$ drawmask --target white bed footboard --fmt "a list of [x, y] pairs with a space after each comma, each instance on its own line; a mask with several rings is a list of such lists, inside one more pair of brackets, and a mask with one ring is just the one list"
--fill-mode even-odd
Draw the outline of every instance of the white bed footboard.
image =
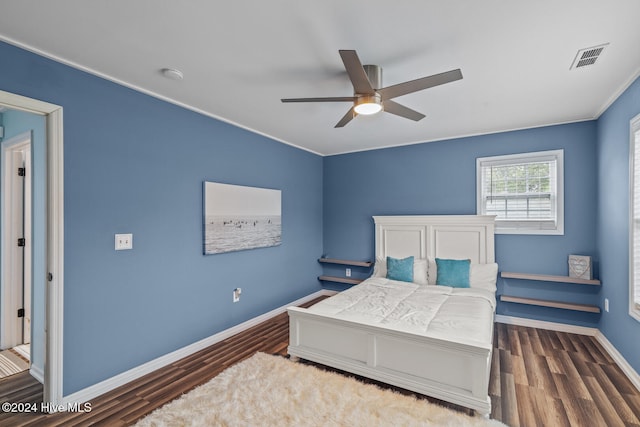
[[489, 415], [491, 408], [488, 386], [492, 346], [475, 346], [378, 327], [317, 314], [302, 308], [290, 307], [288, 311], [290, 322], [290, 338], [288, 350], [290, 355], [326, 365], [473, 409], [484, 415]]

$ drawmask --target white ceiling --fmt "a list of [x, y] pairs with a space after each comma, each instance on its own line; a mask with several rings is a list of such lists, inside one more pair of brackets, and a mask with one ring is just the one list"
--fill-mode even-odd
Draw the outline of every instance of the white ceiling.
[[[487, 0], [479, 1], [457, 0], [322, 0], [218, 1], [100, 0], [3, 0], [0, 6], [0, 39], [275, 139], [323, 155], [342, 153], [597, 118], [640, 73], [640, 0]], [[458, 68], [462, 69], [464, 79], [394, 99], [428, 116], [417, 123], [388, 113], [356, 118], [343, 128], [333, 128], [351, 106], [347, 103], [282, 104], [280, 98], [336, 96], [352, 96], [352, 88], [337, 50], [355, 49], [363, 63], [383, 66], [385, 86]], [[579, 70], [569, 70], [578, 49], [609, 43], [596, 64]], [[166, 67], [182, 70], [184, 81], [164, 79], [159, 70]]]

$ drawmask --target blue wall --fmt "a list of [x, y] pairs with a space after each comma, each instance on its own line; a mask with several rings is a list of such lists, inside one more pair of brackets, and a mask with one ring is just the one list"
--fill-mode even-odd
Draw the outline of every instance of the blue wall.
[[[595, 233], [596, 219], [596, 122], [589, 122], [532, 129], [326, 157], [324, 164], [324, 252], [329, 257], [364, 260], [374, 258], [374, 235], [372, 215], [450, 214], [476, 214], [476, 158], [488, 156], [564, 148], [565, 184], [565, 234], [561, 236], [496, 235], [496, 258], [502, 271], [568, 275], [568, 254], [596, 255]], [[498, 292], [527, 297], [596, 304], [600, 302], [599, 287], [511, 280], [500, 280]], [[500, 314], [597, 327], [599, 315], [501, 302], [496, 310]]]
[[46, 168], [45, 133], [45, 120], [44, 116], [11, 110], [2, 114], [5, 134], [4, 141], [30, 130], [32, 137], [31, 149], [32, 165], [32, 243], [32, 321], [31, 325], [32, 337], [30, 350], [32, 367], [37, 371], [44, 373], [45, 351], [45, 303], [46, 251], [45, 245], [46, 223], [46, 189], [45, 172]]
[[[67, 395], [321, 289], [316, 279], [321, 269], [316, 261], [322, 250], [322, 158], [317, 156], [167, 103], [0, 42], [3, 65], [0, 69], [0, 89], [60, 105], [64, 108], [65, 291], [64, 296], [64, 394]], [[202, 255], [202, 182], [206, 180], [282, 190], [282, 246], [208, 256]], [[133, 251], [114, 251], [114, 233], [133, 233]], [[242, 301], [232, 304], [232, 290], [239, 286], [243, 288]]]
[[640, 113], [640, 78], [633, 83], [598, 120], [598, 142], [597, 146], [598, 162], [598, 188], [599, 198], [597, 208], [598, 215], [597, 230], [600, 265], [600, 274], [603, 285], [602, 299], [608, 298], [610, 302], [610, 313], [603, 313], [600, 325], [601, 331], [635, 369], [640, 373], [640, 323], [628, 314], [629, 298], [629, 180], [630, 120]]
[[[628, 120], [638, 112], [640, 86], [638, 81], [597, 121], [503, 133], [322, 158], [158, 100], [0, 42], [0, 89], [57, 104], [64, 108], [65, 200], [65, 283], [64, 390], [65, 396], [320, 289], [316, 277], [322, 270], [316, 260], [318, 255], [359, 260], [372, 259], [374, 242], [372, 215], [405, 214], [475, 214], [475, 161], [477, 157], [564, 148], [565, 152], [565, 236], [497, 235], [496, 254], [501, 270], [566, 275], [568, 254], [593, 255], [596, 273], [603, 281], [602, 290], [585, 286], [499, 280], [499, 293], [599, 304], [605, 295], [611, 300], [612, 312], [602, 316], [504, 303], [497, 306], [500, 314], [599, 327], [638, 371], [639, 341], [626, 339], [629, 331], [637, 332], [640, 326], [627, 315], [628, 287]], [[281, 189], [283, 205], [283, 244], [278, 247], [208, 256], [202, 256], [202, 184], [204, 180]], [[133, 251], [114, 252], [114, 233], [133, 233]], [[243, 297], [238, 305], [231, 302], [232, 289], [241, 285]]]

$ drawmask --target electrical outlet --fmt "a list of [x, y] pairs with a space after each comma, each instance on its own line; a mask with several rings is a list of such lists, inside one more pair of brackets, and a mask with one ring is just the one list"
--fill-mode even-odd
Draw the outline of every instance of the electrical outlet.
[[604, 301], [604, 306], [605, 312], [609, 312], [609, 302], [608, 298], [605, 298]]
[[241, 293], [242, 292], [241, 288], [235, 288], [233, 291], [233, 301], [234, 303], [239, 302]]
[[132, 234], [130, 233], [128, 234], [115, 234], [115, 250], [127, 250], [132, 249]]
[[345, 273], [346, 277], [351, 277], [351, 268], [346, 268], [346, 269]]

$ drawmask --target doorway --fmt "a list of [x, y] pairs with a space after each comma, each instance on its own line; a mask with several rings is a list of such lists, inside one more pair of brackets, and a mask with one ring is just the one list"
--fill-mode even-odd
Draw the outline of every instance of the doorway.
[[[42, 305], [31, 314], [42, 313], [43, 317], [39, 327], [35, 325], [36, 319], [32, 317], [31, 334], [34, 338], [38, 332], [44, 336], [40, 339], [30, 341], [32, 366], [30, 370], [33, 377], [42, 377], [43, 389], [43, 400], [55, 407], [64, 403], [63, 388], [63, 328], [64, 264], [64, 207], [63, 110], [60, 106], [0, 90], [0, 107], [38, 115], [45, 118], [43, 141], [37, 145], [32, 140], [33, 171], [43, 175], [39, 179], [33, 178], [33, 183], [39, 183], [38, 191], [43, 191], [44, 197], [36, 199], [43, 203], [41, 208], [32, 207], [32, 212], [43, 212], [45, 216], [41, 230], [32, 237], [40, 236], [38, 255], [32, 261], [43, 259], [42, 273], [32, 277], [32, 306]], [[42, 349], [38, 353], [43, 359], [41, 372], [34, 372], [35, 354], [36, 345], [41, 345]], [[36, 152], [41, 153], [38, 162], [41, 166], [36, 167]]]
[[0, 271], [2, 275], [2, 293], [0, 297], [2, 301], [2, 314], [0, 336], [0, 348], [5, 349], [14, 348], [24, 357], [30, 359], [32, 297], [32, 235], [32, 211], [31, 132], [25, 132], [1, 143], [2, 170], [0, 212]]

